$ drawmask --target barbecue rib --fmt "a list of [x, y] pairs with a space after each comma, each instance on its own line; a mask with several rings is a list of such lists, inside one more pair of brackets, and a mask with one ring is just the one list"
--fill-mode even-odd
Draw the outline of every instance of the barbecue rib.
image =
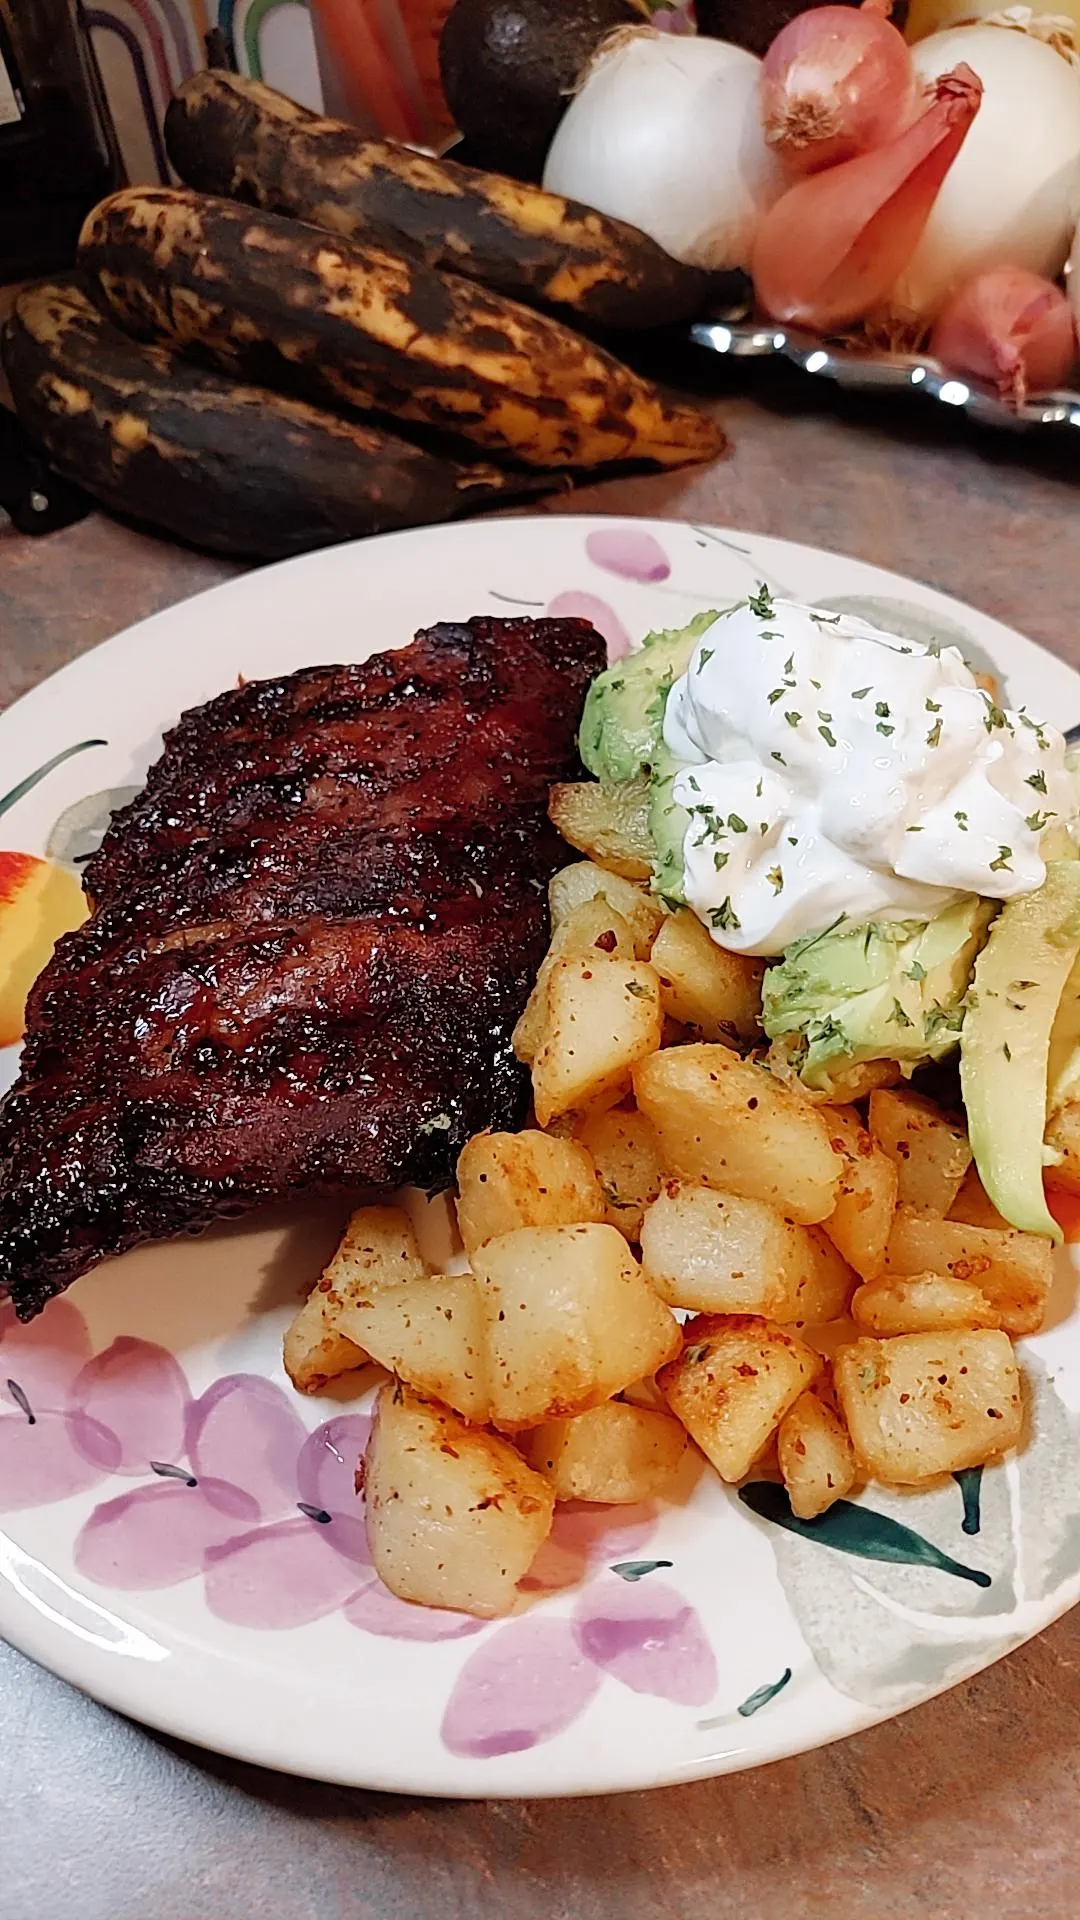
[[403, 1183], [446, 1185], [465, 1140], [479, 1128], [520, 1124], [528, 1088], [509, 1041], [546, 946], [546, 882], [567, 851], [545, 816], [548, 785], [578, 772], [575, 738], [586, 686], [605, 661], [602, 640], [585, 621], [480, 619], [423, 631], [410, 646], [354, 666], [317, 668], [232, 690], [180, 719], [138, 798], [116, 818], [85, 875], [94, 917], [62, 941], [31, 997], [21, 1076], [0, 1112], [0, 1285], [25, 1320], [101, 1258], [300, 1191], [381, 1192]]

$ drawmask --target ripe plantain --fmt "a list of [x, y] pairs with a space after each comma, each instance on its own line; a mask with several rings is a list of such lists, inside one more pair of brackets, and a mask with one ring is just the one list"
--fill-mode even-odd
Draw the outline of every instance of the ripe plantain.
[[430, 266], [451, 270], [530, 304], [541, 303], [610, 327], [646, 328], [685, 319], [702, 310], [709, 284], [705, 272], [677, 262], [640, 231], [581, 205], [511, 179], [428, 157], [399, 144], [363, 137], [356, 129], [313, 113], [261, 83], [238, 74], [215, 70], [198, 72], [180, 86], [166, 113], [165, 134], [169, 155], [181, 178], [195, 188], [295, 217], [338, 234], [396, 247], [402, 243]]
[[227, 371], [327, 404], [372, 409], [449, 432], [537, 467], [589, 468], [634, 459], [674, 467], [715, 454], [724, 440], [708, 416], [677, 402], [562, 325], [483, 288], [373, 246], [339, 240], [298, 222], [183, 189], [126, 189], [105, 200], [87, 217], [80, 244], [81, 258], [116, 318], [128, 331], [179, 347], [197, 347]]
[[19, 292], [0, 349], [19, 418], [46, 450], [55, 469], [108, 506], [213, 551], [271, 559], [372, 533], [445, 519], [537, 489], [537, 476], [511, 476], [489, 466], [458, 467], [364, 424], [348, 422], [263, 389], [236, 384], [188, 365], [162, 347], [140, 345], [122, 334], [72, 280], [36, 284]]

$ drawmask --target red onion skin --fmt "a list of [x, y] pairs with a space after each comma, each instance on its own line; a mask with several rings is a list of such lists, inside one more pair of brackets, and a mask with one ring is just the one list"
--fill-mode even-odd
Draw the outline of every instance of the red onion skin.
[[936, 81], [928, 107], [887, 145], [799, 181], [777, 200], [760, 223], [753, 252], [752, 275], [758, 304], [772, 319], [822, 333], [847, 327], [882, 306], [919, 241], [942, 182], [967, 133], [982, 97], [982, 82], [964, 63]]
[[1029, 394], [1050, 391], [1065, 382], [1077, 354], [1073, 314], [1064, 292], [1052, 282], [1021, 268], [1003, 267], [983, 273], [961, 290], [948, 305], [935, 324], [929, 349], [948, 372], [991, 386], [1002, 399], [1019, 408]]
[[867, 0], [860, 10], [840, 4], [816, 7], [795, 17], [779, 33], [764, 58], [761, 79], [762, 120], [766, 140], [793, 176], [803, 176], [842, 162], [887, 143], [916, 117], [918, 94], [910, 51], [898, 30], [889, 22], [878, 0]]

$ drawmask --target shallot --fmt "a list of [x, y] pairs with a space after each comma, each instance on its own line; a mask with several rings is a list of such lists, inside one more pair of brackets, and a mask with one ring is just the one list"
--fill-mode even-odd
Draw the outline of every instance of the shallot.
[[952, 300], [938, 319], [931, 338], [931, 351], [949, 372], [993, 385], [1001, 398], [1021, 406], [1028, 394], [1049, 391], [1065, 381], [1075, 357], [1076, 347], [1072, 313], [1064, 292], [1054, 284], [1021, 268], [1001, 267], [977, 277]]
[[746, 268], [760, 217], [784, 189], [784, 174], [764, 141], [759, 112], [760, 61], [742, 48], [706, 38], [679, 37], [645, 28], [620, 30], [600, 47], [557, 131], [544, 170], [544, 186], [638, 227], [679, 261], [715, 270]]
[[751, 267], [759, 304], [776, 320], [825, 332], [846, 326], [879, 308], [917, 244], [937, 193], [977, 113], [982, 89], [977, 77], [963, 64], [937, 82], [929, 104], [919, 118], [886, 145], [800, 181], [781, 198], [761, 222]]
[[765, 139], [792, 174], [809, 174], [887, 143], [916, 115], [916, 89], [910, 49], [886, 16], [885, 0], [865, 0], [861, 8], [827, 4], [797, 15], [777, 35], [763, 61], [761, 99]]
[[952, 296], [977, 275], [1000, 265], [1016, 266], [1052, 280], [1061, 272], [1071, 242], [1080, 190], [1080, 72], [1046, 42], [1000, 24], [960, 27], [928, 38], [911, 49], [917, 77], [927, 83], [963, 60], [983, 81], [983, 100], [970, 136], [943, 183], [921, 237], [889, 300], [894, 315], [921, 323], [933, 320]]

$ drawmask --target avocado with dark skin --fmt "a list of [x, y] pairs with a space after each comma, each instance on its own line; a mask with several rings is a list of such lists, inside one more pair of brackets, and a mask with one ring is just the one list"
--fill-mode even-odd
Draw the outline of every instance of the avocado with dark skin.
[[[823, 0], [695, 0], [699, 33], [707, 36], [728, 41], [762, 57], [779, 32], [789, 21], [815, 5], [821, 5]], [[908, 0], [897, 0], [889, 17], [894, 25], [902, 31], [908, 14]], [[860, 5], [860, 0], [832, 0], [836, 4]]]
[[551, 141], [581, 74], [600, 41], [616, 27], [642, 24], [642, 14], [627, 0], [456, 0], [445, 22], [439, 46], [440, 73], [447, 104], [467, 145], [470, 163], [526, 181], [539, 181]]

